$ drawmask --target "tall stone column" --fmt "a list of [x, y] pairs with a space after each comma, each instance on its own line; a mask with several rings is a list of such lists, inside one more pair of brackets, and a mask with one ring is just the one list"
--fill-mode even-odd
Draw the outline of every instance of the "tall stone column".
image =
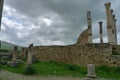
[[115, 41], [115, 45], [117, 45], [117, 33], [116, 26], [116, 22], [115, 15], [113, 15], [113, 19], [114, 27], [114, 33]]
[[0, 0], [0, 30], [1, 28], [1, 24], [2, 16], [3, 6], [4, 0]]
[[113, 26], [112, 13], [110, 8], [111, 4], [110, 2], [105, 4], [106, 12], [106, 14], [107, 18], [106, 16], [107, 20], [107, 29], [108, 39], [108, 43], [113, 44], [114, 44], [114, 39], [113, 35], [114, 37], [113, 33], [113, 29], [112, 31]]
[[[1, 31], [1, 26], [2, 16], [3, 6], [4, 0], [0, 0], [0, 29]], [[1, 48], [1, 39], [0, 41], [0, 50]]]
[[91, 16], [91, 12], [89, 10], [87, 13], [87, 17], [88, 29], [88, 43], [92, 43], [92, 29]]
[[14, 61], [15, 63], [17, 56], [17, 46], [14, 46], [13, 54], [12, 61]]
[[100, 43], [103, 43], [103, 36], [102, 25], [103, 22], [99, 22], [100, 32]]
[[33, 52], [33, 44], [30, 44], [28, 50], [28, 54], [27, 65], [31, 65], [32, 64]]
[[111, 9], [112, 22], [113, 26], [112, 24], [112, 28], [113, 40], [113, 45], [116, 45], [116, 41], [115, 32], [116, 34], [115, 29], [115, 24], [114, 20], [115, 16], [113, 14], [113, 9]]

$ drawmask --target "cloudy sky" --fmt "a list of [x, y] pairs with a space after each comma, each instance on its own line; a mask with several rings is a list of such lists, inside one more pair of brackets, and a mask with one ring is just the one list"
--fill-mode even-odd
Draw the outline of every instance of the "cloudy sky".
[[65, 45], [72, 44], [76, 43], [78, 37], [83, 30], [87, 28], [86, 13], [87, 11], [91, 11], [92, 17], [93, 39], [94, 43], [99, 42], [99, 27], [98, 23], [99, 21], [103, 21], [104, 35], [104, 42], [107, 42], [106, 23], [106, 15], [104, 3], [109, 2], [111, 2], [111, 8], [113, 9], [117, 19], [117, 28], [118, 40], [118, 44], [120, 44], [120, 26], [120, 13], [119, 15], [120, 7], [120, 0], [4, 0], [4, 5], [2, 19], [2, 24], [1, 26], [2, 28], [0, 32], [0, 39], [3, 41], [9, 42], [22, 46], [27, 46], [31, 43], [33, 43], [38, 46], [39, 45]]

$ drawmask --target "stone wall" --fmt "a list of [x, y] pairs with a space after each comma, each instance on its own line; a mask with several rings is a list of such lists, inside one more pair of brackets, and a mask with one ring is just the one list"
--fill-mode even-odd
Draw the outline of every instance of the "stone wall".
[[[74, 64], [80, 66], [85, 66], [91, 63], [97, 65], [95, 66], [104, 65], [109, 65], [109, 63], [107, 57], [112, 54], [112, 46], [109, 44], [88, 44], [84, 45], [76, 45], [60, 46], [34, 46], [33, 49], [34, 54], [39, 60], [48, 61], [53, 61], [65, 63], [70, 64]], [[25, 50], [27, 50], [26, 48]]]
[[113, 54], [118, 55], [120, 55], [120, 45], [115, 45], [117, 46], [113, 46], [112, 48], [113, 52], [112, 50]]
[[75, 44], [83, 45], [87, 43], [88, 43], [88, 29], [85, 29], [80, 35], [78, 38], [77, 43]]

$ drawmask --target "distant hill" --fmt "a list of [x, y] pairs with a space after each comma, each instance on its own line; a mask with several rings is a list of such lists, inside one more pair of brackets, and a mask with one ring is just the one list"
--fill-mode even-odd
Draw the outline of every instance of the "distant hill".
[[[16, 46], [14, 44], [3, 41], [1, 41], [1, 49], [5, 49], [11, 51], [12, 51], [14, 46]], [[21, 47], [19, 45], [18, 50], [21, 50]]]

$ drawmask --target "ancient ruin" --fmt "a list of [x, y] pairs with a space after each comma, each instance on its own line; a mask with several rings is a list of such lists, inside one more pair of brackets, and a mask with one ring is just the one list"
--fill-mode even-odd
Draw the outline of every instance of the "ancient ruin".
[[82, 45], [83, 45], [87, 43], [92, 43], [92, 29], [91, 16], [91, 12], [89, 10], [87, 13], [87, 18], [88, 28], [82, 32], [78, 39], [77, 43], [75, 44]]
[[[46, 61], [53, 61], [60, 62], [68, 64], [74, 64], [80, 66], [87, 66], [89, 64], [95, 64], [97, 66], [103, 65], [114, 66], [120, 66], [120, 47], [118, 44], [117, 46], [117, 41], [116, 24], [116, 19], [112, 9], [110, 9], [111, 4], [109, 2], [105, 4], [107, 25], [107, 29], [108, 39], [108, 43], [104, 43], [103, 38], [102, 23], [104, 22], [99, 22], [99, 27], [100, 27], [99, 31], [100, 39], [100, 43], [93, 43], [92, 40], [92, 24], [91, 11], [87, 11], [87, 29], [84, 30], [80, 35], [76, 43], [72, 45], [62, 46], [33, 46], [33, 44], [31, 44], [28, 48], [26, 47], [22, 48], [22, 58], [23, 56], [26, 60], [27, 58], [27, 65], [31, 65], [33, 62], [35, 56], [35, 59]], [[12, 58], [12, 62], [8, 63], [11, 64], [16, 63], [17, 55], [17, 46], [14, 46], [14, 49]], [[3, 3], [2, 1], [4, 0], [0, 0], [0, 11], [3, 11], [2, 10]], [[1, 14], [0, 17], [1, 19]], [[3, 12], [0, 12], [1, 13]]]
[[[92, 43], [92, 26], [91, 13], [89, 10], [87, 13], [87, 18], [88, 28], [83, 31], [80, 35], [78, 39], [76, 44], [64, 46], [34, 46], [29, 49], [30, 48], [23, 48], [22, 51], [23, 56], [26, 57], [27, 54], [30, 55], [29, 51], [32, 52], [33, 55], [36, 56], [37, 59], [45, 61], [53, 61], [60, 62], [68, 64], [74, 64], [80, 66], [87, 66], [89, 64], [95, 64], [97, 66], [103, 65], [112, 66], [120, 66], [120, 57], [119, 59], [120, 51], [120, 46], [118, 45], [117, 44], [116, 24], [115, 14], [114, 16], [113, 14], [113, 10], [110, 9], [110, 3], [106, 3], [105, 5], [106, 11], [107, 27], [108, 39], [108, 43], [104, 43], [103, 41], [103, 37], [102, 24], [104, 22], [99, 22], [100, 30], [100, 43]], [[29, 55], [28, 58], [29, 60]]]

